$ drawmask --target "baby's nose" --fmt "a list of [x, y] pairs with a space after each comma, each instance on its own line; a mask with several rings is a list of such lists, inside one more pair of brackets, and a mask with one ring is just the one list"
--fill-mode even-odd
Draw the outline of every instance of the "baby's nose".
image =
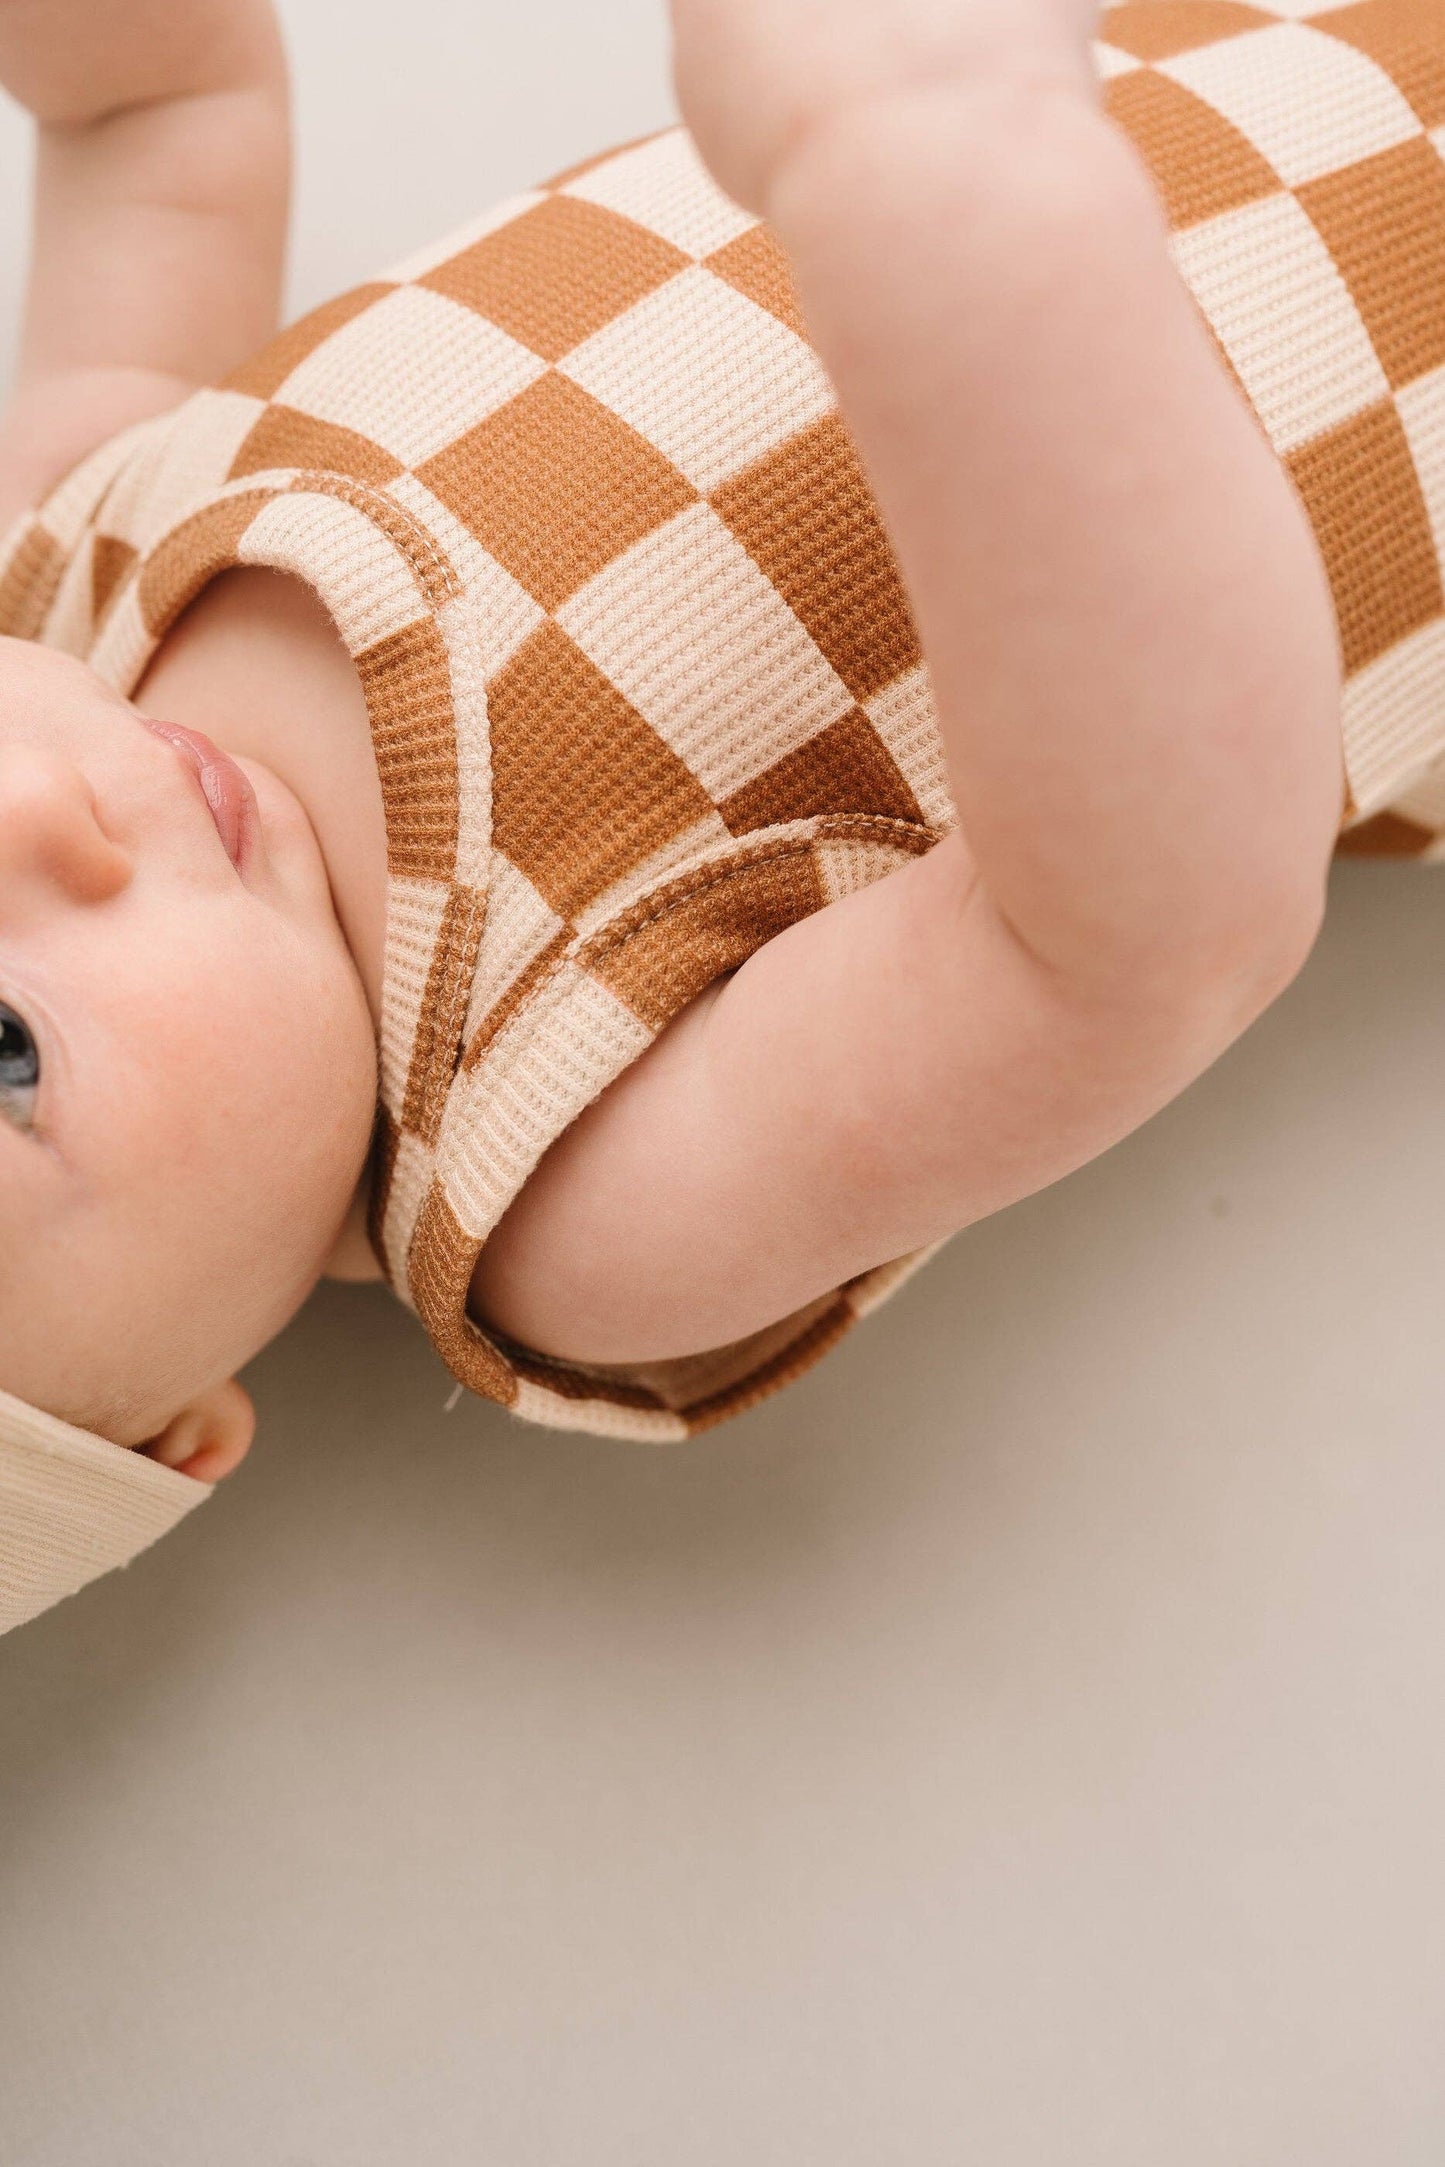
[[39, 886], [59, 890], [79, 903], [108, 901], [128, 884], [132, 869], [129, 857], [107, 834], [92, 788], [84, 772], [63, 754], [34, 746], [0, 746], [0, 921], [10, 907], [22, 904]]

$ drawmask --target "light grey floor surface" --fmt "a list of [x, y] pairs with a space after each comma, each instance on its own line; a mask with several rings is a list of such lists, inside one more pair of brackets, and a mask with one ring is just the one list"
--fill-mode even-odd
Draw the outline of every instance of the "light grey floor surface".
[[[528, 1430], [471, 1401], [444, 1414], [449, 1382], [413, 1323], [381, 1291], [328, 1289], [253, 1370], [263, 1440], [231, 1487], [153, 1555], [0, 1646], [0, 2167], [1213, 2167], [1436, 2167], [1445, 2153], [1445, 1792], [1444, 875], [1354, 866], [1339, 873], [1327, 937], [1289, 997], [1179, 1105], [1076, 1179], [965, 1235], [803, 1386], [688, 1449], [615, 1446]], [[293, 2], [302, 159], [294, 302], [308, 303], [515, 185], [668, 118], [660, 10], [642, 0], [514, 11]], [[0, 175], [17, 201], [24, 132], [0, 134]], [[13, 314], [20, 227], [2, 235]]]

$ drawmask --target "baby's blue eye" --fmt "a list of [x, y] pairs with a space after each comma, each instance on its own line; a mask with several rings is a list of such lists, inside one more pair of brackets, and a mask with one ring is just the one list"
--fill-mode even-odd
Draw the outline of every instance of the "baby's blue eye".
[[22, 1128], [30, 1127], [33, 1110], [27, 1103], [38, 1085], [40, 1066], [38, 1050], [31, 1033], [20, 1016], [0, 1001], [0, 1107], [6, 1118]]

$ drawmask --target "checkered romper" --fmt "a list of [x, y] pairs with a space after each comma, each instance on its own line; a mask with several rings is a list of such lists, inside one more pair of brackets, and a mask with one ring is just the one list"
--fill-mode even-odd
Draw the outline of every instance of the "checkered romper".
[[[563, 174], [295, 324], [233, 377], [93, 454], [10, 539], [0, 560], [0, 629], [69, 649], [128, 692], [185, 606], [224, 568], [266, 565], [304, 578], [332, 613], [364, 685], [386, 807], [389, 881], [372, 1240], [389, 1278], [459, 1381], [541, 1423], [659, 1441], [698, 1432], [799, 1374], [933, 1250], [871, 1270], [774, 1327], [702, 1357], [626, 1368], [557, 1363], [486, 1332], [464, 1308], [478, 1250], [551, 1142], [706, 984], [793, 922], [924, 852], [955, 822], [926, 671], [890, 549], [773, 235], [718, 192], [677, 128]], [[1313, 518], [1332, 582], [1343, 639], [1350, 840], [1358, 847], [1438, 855], [1445, 828], [1445, 22], [1441, 0], [1139, 0], [1105, 12], [1097, 54], [1105, 99], [1152, 167], [1171, 216], [1178, 266]]]

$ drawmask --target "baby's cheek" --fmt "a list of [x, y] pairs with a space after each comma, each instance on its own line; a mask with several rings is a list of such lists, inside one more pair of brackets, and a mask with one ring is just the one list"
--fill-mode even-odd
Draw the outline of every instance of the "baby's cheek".
[[122, 1002], [133, 1057], [116, 1061], [106, 1152], [111, 1178], [153, 1217], [166, 1222], [168, 1241], [192, 1245], [188, 1218], [207, 1224], [203, 1245], [244, 1258], [278, 1244], [301, 1262], [344, 1213], [369, 1148], [376, 1095], [376, 1040], [365, 998], [344, 944], [295, 926], [250, 900], [187, 915], [183, 932], [174, 921], [150, 926], [149, 955]]
[[290, 1179], [315, 1184], [323, 1209], [330, 1211], [334, 1183], [353, 1187], [370, 1143], [377, 1087], [376, 1036], [365, 996], [345, 945], [299, 940], [280, 950], [276, 967], [254, 999], [259, 1057], [251, 1082], [266, 1151], [284, 1161]]

